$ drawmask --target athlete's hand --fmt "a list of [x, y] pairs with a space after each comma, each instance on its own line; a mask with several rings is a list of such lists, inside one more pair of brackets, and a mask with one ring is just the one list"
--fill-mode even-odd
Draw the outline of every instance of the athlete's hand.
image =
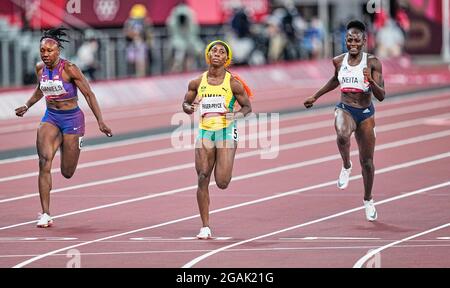
[[229, 121], [234, 121], [237, 117], [236, 112], [234, 112], [229, 109], [224, 104], [224, 106], [226, 110], [223, 114], [224, 114], [226, 120]]
[[313, 96], [309, 97], [304, 101], [304, 105], [306, 108], [310, 108], [314, 105], [313, 104], [317, 99]]
[[235, 119], [235, 113], [233, 112], [227, 112], [226, 114], [225, 112], [225, 117], [227, 121], [234, 121]]
[[15, 111], [16, 116], [20, 117], [24, 117], [23, 116], [28, 110], [27, 106], [23, 105], [23, 106], [16, 108]]
[[198, 106], [198, 102], [194, 102], [191, 104], [189, 104], [185, 102], [183, 104], [183, 111], [188, 114], [191, 114], [195, 112], [196, 111], [197, 111]]
[[99, 130], [105, 134], [106, 136], [111, 137], [113, 136], [111, 129], [103, 122], [99, 122], [98, 124], [99, 126]]
[[373, 79], [369, 69], [366, 67], [363, 68], [363, 73], [365, 81], [365, 82], [372, 83], [373, 81]]

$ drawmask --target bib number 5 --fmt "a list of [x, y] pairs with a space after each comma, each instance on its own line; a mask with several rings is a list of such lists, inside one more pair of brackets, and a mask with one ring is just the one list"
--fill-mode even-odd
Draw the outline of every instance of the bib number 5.
[[233, 128], [232, 136], [234, 141], [238, 141], [238, 132], [236, 127]]

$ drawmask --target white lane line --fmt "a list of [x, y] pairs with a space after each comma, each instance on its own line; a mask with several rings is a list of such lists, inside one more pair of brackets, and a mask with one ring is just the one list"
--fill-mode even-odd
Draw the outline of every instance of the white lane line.
[[[180, 152], [190, 151], [193, 148], [175, 148], [171, 147], [147, 152], [133, 154], [112, 158], [82, 163], [78, 165], [77, 170], [105, 165], [113, 164], [140, 159], [148, 158], [158, 156]], [[282, 135], [317, 129], [330, 126], [330, 121], [327, 120], [309, 124], [294, 125], [289, 127], [281, 128], [278, 134]], [[377, 127], [377, 132], [390, 131], [390, 130], [404, 128], [422, 124], [430, 117], [423, 117], [412, 120], [408, 120], [390, 124], [382, 125], [384, 126]], [[0, 178], [0, 183], [3, 182], [22, 179], [29, 177], [34, 177], [38, 175], [38, 171]], [[258, 133], [247, 135], [246, 141], [252, 140], [258, 138]], [[443, 114], [437, 115], [437, 117], [450, 117], [450, 113], [445, 113]], [[56, 173], [60, 172], [60, 168], [53, 168], [50, 173]], [[253, 155], [261, 154], [261, 149], [256, 151], [250, 152]], [[325, 139], [334, 140], [335, 136], [330, 134], [329, 138]], [[244, 154], [242, 152], [236, 155]], [[319, 140], [323, 138], [315, 138]], [[313, 141], [315, 139], [309, 139]], [[239, 159], [237, 155], [236, 159]]]
[[[153, 135], [129, 139], [100, 144], [90, 145], [83, 148], [83, 152], [87, 152], [119, 147], [132, 145], [161, 140], [170, 139], [172, 135], [172, 131], [164, 133]], [[319, 115], [324, 114], [330, 114], [329, 108], [321, 108], [316, 110], [316, 112], [323, 112], [319, 114], [318, 113], [314, 114], [312, 110], [306, 112], [295, 112], [291, 114], [283, 115], [279, 117], [280, 121], [288, 121], [294, 119], [301, 119]], [[24, 156], [4, 159], [0, 160], [0, 164], [7, 164], [17, 162], [30, 160], [34, 160], [38, 159], [37, 155], [30, 155], [28, 156]], [[195, 130], [189, 127], [185, 127], [179, 132], [188, 133], [190, 130], [193, 134]], [[178, 126], [173, 125], [175, 129]], [[442, 103], [444, 105], [446, 104]]]
[[0, 134], [3, 134], [15, 132], [24, 132], [22, 131], [37, 129], [39, 125], [38, 119], [36, 122], [29, 123], [23, 124], [18, 124], [10, 126], [0, 127]]
[[[147, 171], [114, 178], [90, 182], [82, 184], [55, 189], [51, 192], [52, 194], [77, 189], [112, 183], [160, 174], [194, 167], [194, 163], [191, 162], [165, 168]], [[450, 135], [450, 130], [443, 131], [429, 134], [393, 142], [380, 145], [375, 148], [376, 151], [383, 150], [389, 148], [425, 141], [432, 140]], [[286, 144], [279, 147], [280, 151], [289, 149], [293, 149], [335, 140], [334, 134], [329, 136], [321, 137], [314, 139]], [[329, 155], [331, 156], [324, 157], [318, 162], [315, 160], [311, 160], [285, 166], [281, 167], [289, 167], [286, 169], [298, 168], [306, 165], [310, 165], [332, 160], [339, 159], [339, 155]], [[414, 121], [404, 121], [406, 122], [386, 125], [389, 127], [380, 127], [379, 132], [387, 131], [393, 129], [402, 128], [408, 125], [416, 125]], [[38, 192], [15, 197], [0, 200], [0, 203], [4, 203], [39, 196]], [[260, 150], [237, 154], [236, 159], [251, 157], [259, 154]], [[258, 172], [254, 175], [265, 175], [267, 171], [271, 171], [271, 169]], [[351, 152], [351, 156], [358, 154], [356, 150]], [[234, 178], [234, 181], [238, 180], [239, 176]]]
[[[55, 219], [73, 215], [117, 206], [131, 203], [164, 196], [171, 195], [191, 190], [196, 189], [198, 185], [192, 185], [190, 186], [184, 187], [163, 192], [112, 203], [93, 207], [81, 210], [78, 210], [52, 217]], [[292, 164], [280, 166], [278, 167], [233, 177], [233, 182], [251, 178], [298, 168], [304, 167], [338, 159], [340, 159], [340, 155], [332, 155]], [[444, 136], [450, 136], [450, 130], [446, 131], [430, 134], [384, 144], [376, 147], [376, 151], [397, 147], [438, 138]], [[0, 227], [0, 231], [16, 227], [34, 223], [37, 221], [29, 221], [2, 227]], [[422, 163], [420, 160], [414, 160], [416, 161], [406, 162], [406, 166], [401, 166], [395, 165], [391, 167], [403, 168], [411, 164], [416, 165], [415, 163]], [[446, 153], [440, 154], [437, 157], [447, 158], [450, 152]], [[355, 150], [350, 153], [351, 156], [357, 155], [359, 151]], [[425, 158], [425, 163], [429, 161], [428, 159], [435, 159], [435, 156]], [[353, 176], [349, 179], [358, 179], [361, 175]], [[385, 171], [382, 169], [375, 172], [375, 174]], [[215, 185], [215, 181], [211, 181], [210, 186]]]
[[[66, 250], [83, 246], [119, 237], [141, 232], [181, 222], [198, 218], [198, 213], [187, 217], [181, 218], [166, 222], [117, 234], [93, 240], [92, 240], [51, 251], [32, 258], [18, 264], [13, 268], [19, 268], [46, 257]], [[274, 195], [258, 199], [229, 206], [211, 211], [210, 214], [213, 214], [259, 203], [268, 201], [279, 198], [329, 186], [336, 185], [336, 180], [325, 182], [319, 184], [297, 189]], [[383, 168], [375, 172], [377, 175], [417, 165], [450, 157], [450, 152], [445, 153], [432, 156]], [[413, 195], [415, 194], [405, 194], [388, 199], [400, 199]], [[360, 179], [361, 175], [351, 176], [351, 180]], [[353, 208], [352, 211], [362, 210], [364, 207]], [[386, 202], [386, 200], [378, 201], [377, 205]], [[416, 190], [416, 194], [425, 192], [421, 190]], [[439, 188], [440, 188], [442, 184], [431, 186]], [[446, 185], [450, 185], [450, 181], [443, 183]], [[231, 247], [226, 245], [224, 250]], [[221, 251], [215, 250], [214, 254]], [[307, 222], [311, 224], [316, 223], [312, 221], [312, 222]], [[310, 224], [301, 224], [305, 226]], [[263, 237], [251, 240], [257, 240]], [[242, 240], [241, 242], [237, 242], [243, 244]]]
[[[119, 147], [124, 146], [139, 144], [154, 141], [161, 140], [170, 138], [172, 133], [163, 133], [160, 134], [135, 138], [117, 141], [111, 143], [107, 143], [92, 145], [87, 146], [83, 148], [83, 152], [87, 152]], [[38, 159], [37, 155], [30, 155], [28, 156], [23, 156], [11, 158], [4, 159], [0, 160], [0, 165], [4, 164], [8, 164], [18, 162], [32, 160], [36, 160]], [[187, 131], [191, 129], [186, 129]]]
[[[263, 248], [251, 248], [229, 249], [228, 252], [259, 252], [282, 251], [309, 251], [332, 250], [349, 250], [372, 249], [378, 247], [371, 245], [360, 245], [356, 246], [331, 246], [309, 247], [285, 247]], [[115, 255], [140, 254], [142, 255], [147, 254], [180, 253], [203, 253], [211, 251], [210, 249], [182, 249], [180, 250], [150, 250], [132, 251], [88, 252], [81, 252], [79, 256], [92, 256]], [[398, 248], [416, 248], [439, 247], [450, 247], [450, 244], [415, 244], [413, 245], [399, 245]], [[39, 255], [37, 254], [26, 254], [20, 255], [14, 254], [12, 255], [0, 255], [0, 258], [13, 258], [34, 257]], [[58, 253], [51, 256], [56, 257], [60, 256], [67, 257], [67, 253]], [[121, 267], [124, 268], [131, 268], [129, 267]]]
[[[394, 108], [377, 112], [377, 118], [384, 117], [394, 116], [418, 112], [431, 110], [444, 107], [450, 105], [450, 100], [441, 100], [433, 102], [427, 103], [427, 105], [419, 104], [414, 104], [410, 106], [406, 106], [401, 108]], [[158, 140], [168, 139], [172, 136], [171, 132], [156, 135], [112, 142], [84, 147], [84, 152], [93, 151], [118, 147], [143, 143]], [[286, 121], [299, 118], [305, 118], [317, 115], [312, 113], [299, 112], [291, 114], [279, 116], [281, 121]], [[29, 155], [31, 156], [26, 156], [11, 158], [0, 160], [0, 165], [17, 162], [37, 159], [37, 155]], [[325, 127], [330, 125], [330, 120], [322, 121], [310, 125], [317, 125], [320, 127]], [[313, 112], [324, 112], [323, 114], [331, 114], [329, 106], [328, 108], [322, 108], [315, 110], [310, 110]], [[188, 131], [193, 129], [188, 128], [182, 131]]]
[[[82, 163], [78, 165], [77, 170], [105, 165], [118, 163], [135, 160], [181, 152], [189, 151], [192, 147], [180, 148], [170, 147], [151, 151], [113, 158]], [[330, 126], [330, 120], [325, 120], [314, 123], [295, 125], [288, 127], [281, 128], [278, 135], [282, 135], [311, 130], [322, 128]], [[393, 129], [398, 129], [423, 124], [429, 117], [416, 118], [417, 119], [398, 122], [377, 127], [377, 132], [387, 131]], [[442, 102], [437, 103], [429, 106], [422, 107], [424, 106], [411, 107], [402, 111], [391, 111], [391, 110], [380, 112], [381, 117], [387, 117], [397, 115], [404, 112], [409, 113], [414, 113], [418, 108], [420, 112], [424, 109], [442, 108]], [[37, 176], [39, 172], [33, 172], [4, 177], [0, 178], [0, 183], [3, 182], [17, 180]], [[258, 138], [258, 133], [247, 135], [245, 141], [253, 140]], [[436, 117], [450, 117], [450, 113], [446, 113], [433, 116]], [[50, 173], [56, 173], [60, 172], [60, 168], [53, 168]], [[186, 133], [194, 133], [187, 128]], [[258, 150], [257, 154], [260, 154], [262, 150]], [[382, 130], [384, 126], [388, 130]], [[450, 101], [444, 101], [446, 102], [450, 105]], [[381, 118], [379, 114], [377, 118]], [[105, 146], [109, 144], [101, 144]]]
[[309, 237], [295, 238], [292, 237], [288, 238], [278, 238], [281, 240], [379, 240], [382, 238], [376, 238], [358, 237], [330, 237], [332, 236], [328, 237], [310, 236], [307, 236]]
[[[293, 226], [248, 239], [216, 249], [200, 256], [190, 261], [181, 267], [184, 268], [190, 268], [197, 264], [201, 261], [209, 257], [225, 250], [257, 240], [303, 227], [322, 222], [355, 212], [364, 209], [364, 206], [347, 210], [324, 217]], [[413, 191], [405, 193], [401, 195], [385, 199], [376, 203], [376, 206], [380, 206], [380, 205], [401, 199], [415, 195], [449, 186], [450, 186], [450, 180], [436, 185], [430, 186]], [[26, 261], [19, 264], [25, 263]]]
[[441, 225], [414, 235], [405, 238], [388, 244], [378, 248], [372, 250], [362, 257], [354, 264], [353, 268], [362, 268], [362, 265], [368, 260], [375, 255], [379, 253], [384, 250], [389, 248], [406, 241], [422, 236], [447, 227], [450, 227], [450, 223], [446, 223], [446, 224]]
[[[164, 104], [162, 105], [157, 105], [156, 110], [151, 110], [147, 108], [138, 108], [131, 106], [125, 107], [118, 110], [109, 111], [107, 110], [103, 112], [103, 118], [108, 121], [126, 119], [134, 119], [142, 117], [173, 114], [179, 112], [179, 104]], [[10, 121], [3, 126], [4, 122], [0, 122], [0, 134], [15, 132], [21, 132], [32, 127], [26, 125], [34, 125], [36, 128], [42, 116], [37, 115], [33, 115], [29, 118], [20, 119], [20, 124], [13, 124], [19, 121]], [[292, 92], [292, 89], [282, 88], [284, 89], [275, 89], [262, 91], [258, 92], [258, 95], [265, 94], [282, 93], [282, 91], [287, 91]], [[85, 114], [86, 123], [97, 123], [97, 120], [89, 109]], [[417, 96], [414, 96], [403, 99], [409, 102], [421, 98]], [[443, 94], [436, 94], [431, 98], [438, 98], [446, 94], [445, 92], [439, 92]], [[264, 102], [275, 101], [272, 99], [261, 99]], [[278, 99], [288, 99], [294, 97], [282, 97]], [[154, 105], [150, 102], [143, 105]], [[6, 121], [14, 119], [13, 117], [9, 119], [3, 119]], [[81, 107], [82, 110], [89, 107]], [[142, 105], [138, 106], [142, 107]]]
[[[147, 108], [138, 109], [128, 108], [133, 110], [130, 114], [130, 110], [114, 111], [103, 113], [103, 119], [106, 119], [108, 121], [124, 119], [132, 119], [139, 118], [145, 116], [166, 115], [177, 110], [173, 108], [178, 108], [178, 105], [168, 106], [158, 107], [158, 110], [152, 111]], [[25, 130], [31, 130], [38, 127], [40, 119], [43, 118], [38, 116], [32, 115], [37, 119], [33, 120], [25, 118], [24, 120], [30, 120], [28, 121], [22, 121], [26, 123], [24, 123], [11, 125], [0, 127], [0, 134], [3, 134], [15, 132], [22, 132]], [[98, 123], [95, 117], [90, 111], [85, 113], [85, 118], [86, 124], [93, 123]], [[82, 107], [83, 111], [85, 109]]]
[[[166, 114], [175, 111], [172, 109], [176, 106], [170, 105], [163, 105], [156, 111], [151, 111], [147, 108], [142, 108], [128, 107], [123, 109], [111, 111], [106, 111], [103, 118], [109, 120], [126, 119], [131, 119], [139, 117], [146, 116]], [[0, 134], [4, 133], [19, 132], [29, 129], [37, 128], [41, 116], [33, 116], [34, 120], [30, 118], [21, 119], [21, 124], [6, 123], [4, 127], [0, 125]], [[390, 98], [385, 99], [386, 104], [395, 104], [401, 102], [407, 104], [422, 99], [425, 94], [430, 101], [435, 101], [431, 99], [439, 98], [448, 94], [447, 90], [450, 91], [450, 89], [444, 89], [444, 91], [440, 91], [436, 94], [429, 96], [430, 92], [412, 92], [411, 95], [406, 98], [403, 97], [390, 99]], [[314, 109], [311, 114], [321, 115], [326, 113], [324, 109]], [[86, 122], [96, 122], [95, 117], [89, 113], [87, 113]], [[272, 89], [271, 91], [262, 91], [259, 93], [275, 93]], [[129, 113], [130, 109], [132, 109], [133, 113]], [[165, 110], [161, 113], [161, 109]], [[275, 89], [276, 92], [280, 89]], [[282, 91], [287, 89], [281, 89], [281, 92]], [[286, 98], [292, 98], [291, 96]]]
[[[186, 169], [194, 167], [194, 163], [191, 162], [182, 164], [154, 170], [150, 170], [118, 177], [84, 183], [82, 184], [55, 189], [51, 191], [52, 194], [77, 189], [118, 182], [165, 173]], [[335, 134], [327, 136], [280, 145], [277, 151], [282, 151], [314, 145], [331, 141], [335, 141]], [[380, 126], [377, 130], [379, 133], [418, 125], [424, 120], [420, 117], [419, 119], [406, 121]], [[395, 145], [404, 145], [417, 142], [418, 141], [425, 141], [448, 136], [449, 130], [444, 130], [444, 131], [411, 138], [404, 143], [400, 141], [392, 142]], [[0, 200], [0, 204], [39, 196], [39, 193], [29, 193], [24, 195]], [[240, 159], [260, 155], [265, 152], [263, 150], [256, 150], [237, 154], [235, 159]], [[383, 150], [386, 144], [374, 148], [377, 150]], [[338, 155], [334, 155], [333, 159], [339, 159]]]
[[[179, 148], [171, 147], [141, 153], [131, 154], [124, 156], [102, 160], [88, 162], [82, 163], [78, 165], [77, 170], [85, 168], [94, 167], [105, 165], [118, 163], [132, 160], [141, 159], [158, 156], [181, 152], [191, 151], [194, 147]], [[282, 128], [279, 131], [279, 135], [289, 134], [304, 131], [312, 130], [316, 129], [330, 126], [330, 122], [331, 121], [327, 120], [307, 125], [303, 124]], [[17, 175], [0, 178], [0, 182], [4, 182], [8, 181], [21, 179], [29, 177], [37, 176], [39, 172], [31, 172]], [[258, 138], [258, 133], [254, 133], [246, 136], [246, 141], [256, 139]], [[59, 168], [51, 169], [51, 173], [55, 173], [60, 172]], [[256, 154], [260, 154], [260, 150], [256, 150], [259, 152]], [[190, 129], [185, 131], [189, 133]], [[428, 118], [423, 118], [424, 121]], [[450, 117], [450, 113], [447, 113], [448, 114]]]
[[[131, 238], [128, 240], [116, 240], [102, 241], [102, 243], [125, 244], [136, 243], [136, 241], [143, 242], [147, 242], [162, 243], [166, 242], [175, 243], [191, 243], [193, 239], [197, 242], [198, 238], [194, 237], [181, 237], [178, 239], [165, 239], [161, 237], [139, 237], [137, 238]], [[33, 243], [82, 243], [87, 240], [84, 240], [73, 238], [77, 240], [40, 240], [37, 238], [29, 237], [27, 241], [27, 237], [17, 237], [17, 241], [13, 239], [9, 240], [0, 241], [2, 243], [20, 242], [21, 243], [29, 243], [33, 246]], [[364, 241], [368, 243], [370, 242], [377, 243], [385, 243], [395, 241], [395, 239], [355, 239], [351, 239], [349, 240], [342, 240], [338, 242], [346, 242], [351, 243]], [[311, 240], [306, 240], [299, 238], [278, 238], [279, 243], [302, 243], [311, 242]], [[448, 242], [448, 240], [430, 239], [425, 239], [423, 240], [409, 240], [408, 243], [437, 243]], [[230, 237], [214, 237], [214, 240], [219, 240], [223, 242], [228, 242], [233, 243], [237, 241]], [[274, 240], [269, 239], [267, 240], [259, 240], [253, 242], [255, 243], [267, 243], [271, 244]], [[331, 241], [328, 240], [314, 240], [315, 243], [323, 244]], [[432, 246], [441, 244], [428, 244]], [[419, 245], [426, 245], [424, 244], [416, 244]], [[374, 248], [380, 247], [378, 245]], [[450, 244], [442, 244], [445, 245], [450, 245]], [[138, 240], [131, 240], [136, 239]]]
[[137, 241], [141, 241], [156, 240], [162, 240], [162, 237], [138, 237], [134, 238], [130, 238], [130, 240]]

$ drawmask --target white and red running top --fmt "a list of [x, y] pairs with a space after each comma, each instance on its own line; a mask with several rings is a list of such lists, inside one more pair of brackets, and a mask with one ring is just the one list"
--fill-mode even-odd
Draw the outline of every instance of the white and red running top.
[[360, 92], [364, 93], [368, 92], [370, 88], [369, 83], [365, 78], [363, 74], [363, 69], [367, 67], [367, 53], [363, 52], [362, 58], [359, 64], [355, 66], [350, 66], [348, 63], [348, 53], [345, 54], [342, 64], [338, 73], [338, 78], [340, 85], [341, 92], [347, 93], [348, 92], [356, 93]]

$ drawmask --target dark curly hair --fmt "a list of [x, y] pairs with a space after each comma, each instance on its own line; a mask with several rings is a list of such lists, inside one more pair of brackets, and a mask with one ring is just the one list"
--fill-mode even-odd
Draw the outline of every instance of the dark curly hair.
[[366, 27], [364, 23], [358, 20], [351, 20], [347, 25], [347, 30], [352, 29], [350, 28], [355, 28], [359, 30], [364, 33], [366, 31]]
[[44, 31], [40, 40], [41, 41], [46, 38], [49, 38], [54, 40], [58, 43], [58, 47], [61, 48], [65, 48], [62, 46], [62, 42], [70, 42], [67, 40], [62, 38], [68, 36], [66, 32], [68, 29], [63, 27], [57, 27], [59, 28], [55, 28], [47, 30]]

